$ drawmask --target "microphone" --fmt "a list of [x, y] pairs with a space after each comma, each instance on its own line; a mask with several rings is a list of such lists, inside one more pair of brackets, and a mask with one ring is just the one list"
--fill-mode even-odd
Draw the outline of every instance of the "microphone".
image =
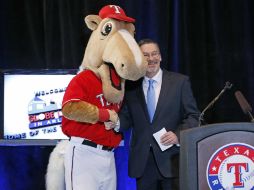
[[254, 119], [251, 112], [252, 112], [252, 108], [251, 107], [243, 95], [240, 91], [236, 91], [235, 94], [235, 96], [243, 112], [248, 115], [252, 123], [253, 121], [254, 123]]
[[206, 111], [214, 105], [214, 104], [221, 96], [227, 89], [232, 89], [230, 88], [234, 85], [228, 81], [226, 82], [224, 87], [216, 97], [209, 103], [201, 113], [199, 117], [199, 126], [201, 126], [202, 122], [203, 120], [204, 122], [204, 115]]

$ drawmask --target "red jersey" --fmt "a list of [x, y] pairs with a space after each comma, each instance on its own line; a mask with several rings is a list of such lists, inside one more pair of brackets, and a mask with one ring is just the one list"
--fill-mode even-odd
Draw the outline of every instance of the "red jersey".
[[[65, 92], [62, 103], [63, 107], [67, 102], [72, 101], [84, 101], [96, 106], [99, 108], [114, 110], [117, 112], [119, 112], [121, 104], [115, 104], [107, 102], [104, 97], [102, 91], [102, 82], [93, 72], [89, 70], [85, 70], [80, 73], [73, 78], [70, 82]], [[113, 130], [106, 130], [103, 122], [98, 122], [94, 124], [82, 122], [73, 121], [68, 119], [63, 116], [62, 121], [62, 129], [63, 133], [70, 137], [70, 136], [74, 136], [84, 138], [92, 141], [96, 143], [101, 145], [114, 147], [118, 146], [123, 136], [119, 133], [117, 133]]]

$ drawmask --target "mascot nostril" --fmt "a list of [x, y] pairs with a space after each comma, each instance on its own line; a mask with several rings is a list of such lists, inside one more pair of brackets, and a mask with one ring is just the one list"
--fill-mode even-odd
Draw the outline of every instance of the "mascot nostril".
[[[111, 163], [115, 163], [113, 153], [111, 150], [118, 146], [123, 136], [112, 129], [106, 129], [107, 122], [117, 123], [118, 118], [117, 114], [120, 110], [124, 96], [125, 80], [137, 80], [145, 75], [147, 64], [141, 51], [138, 45], [133, 37], [135, 28], [133, 24], [135, 20], [127, 16], [121, 7], [114, 5], [107, 5], [100, 10], [99, 15], [90, 15], [86, 16], [85, 21], [88, 28], [92, 30], [92, 33], [87, 44], [84, 56], [83, 61], [80, 67], [83, 71], [81, 71], [72, 79], [67, 88], [63, 99], [62, 108], [63, 117], [62, 120], [62, 129], [63, 133], [70, 137], [70, 141], [62, 141], [57, 144], [50, 156], [46, 176], [46, 190], [68, 190], [77, 187], [80, 189], [95, 189], [91, 183], [94, 179], [97, 185], [101, 183], [98, 180], [98, 175], [93, 175], [95, 170], [103, 173], [104, 167], [104, 163], [97, 162], [98, 156], [105, 155], [110, 155]], [[112, 183], [103, 190], [116, 190], [116, 175], [115, 166], [110, 163], [111, 168], [106, 169], [112, 171], [106, 178], [112, 178]], [[76, 159], [76, 155], [81, 159]], [[72, 168], [73, 165], [77, 167]]]

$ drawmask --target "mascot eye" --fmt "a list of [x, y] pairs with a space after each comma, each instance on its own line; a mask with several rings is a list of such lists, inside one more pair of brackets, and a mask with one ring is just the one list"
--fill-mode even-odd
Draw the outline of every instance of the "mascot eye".
[[106, 36], [111, 32], [112, 28], [112, 23], [109, 22], [105, 24], [102, 28], [101, 34], [104, 36]]

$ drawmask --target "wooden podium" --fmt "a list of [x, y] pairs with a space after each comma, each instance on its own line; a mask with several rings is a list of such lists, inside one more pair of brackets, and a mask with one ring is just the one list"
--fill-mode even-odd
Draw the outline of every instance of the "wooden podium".
[[220, 123], [218, 124], [213, 124], [185, 130], [181, 132], [180, 137], [181, 141], [180, 154], [180, 190], [208, 190], [210, 189], [215, 190], [233, 189], [244, 190], [248, 189], [254, 190], [254, 123]]

